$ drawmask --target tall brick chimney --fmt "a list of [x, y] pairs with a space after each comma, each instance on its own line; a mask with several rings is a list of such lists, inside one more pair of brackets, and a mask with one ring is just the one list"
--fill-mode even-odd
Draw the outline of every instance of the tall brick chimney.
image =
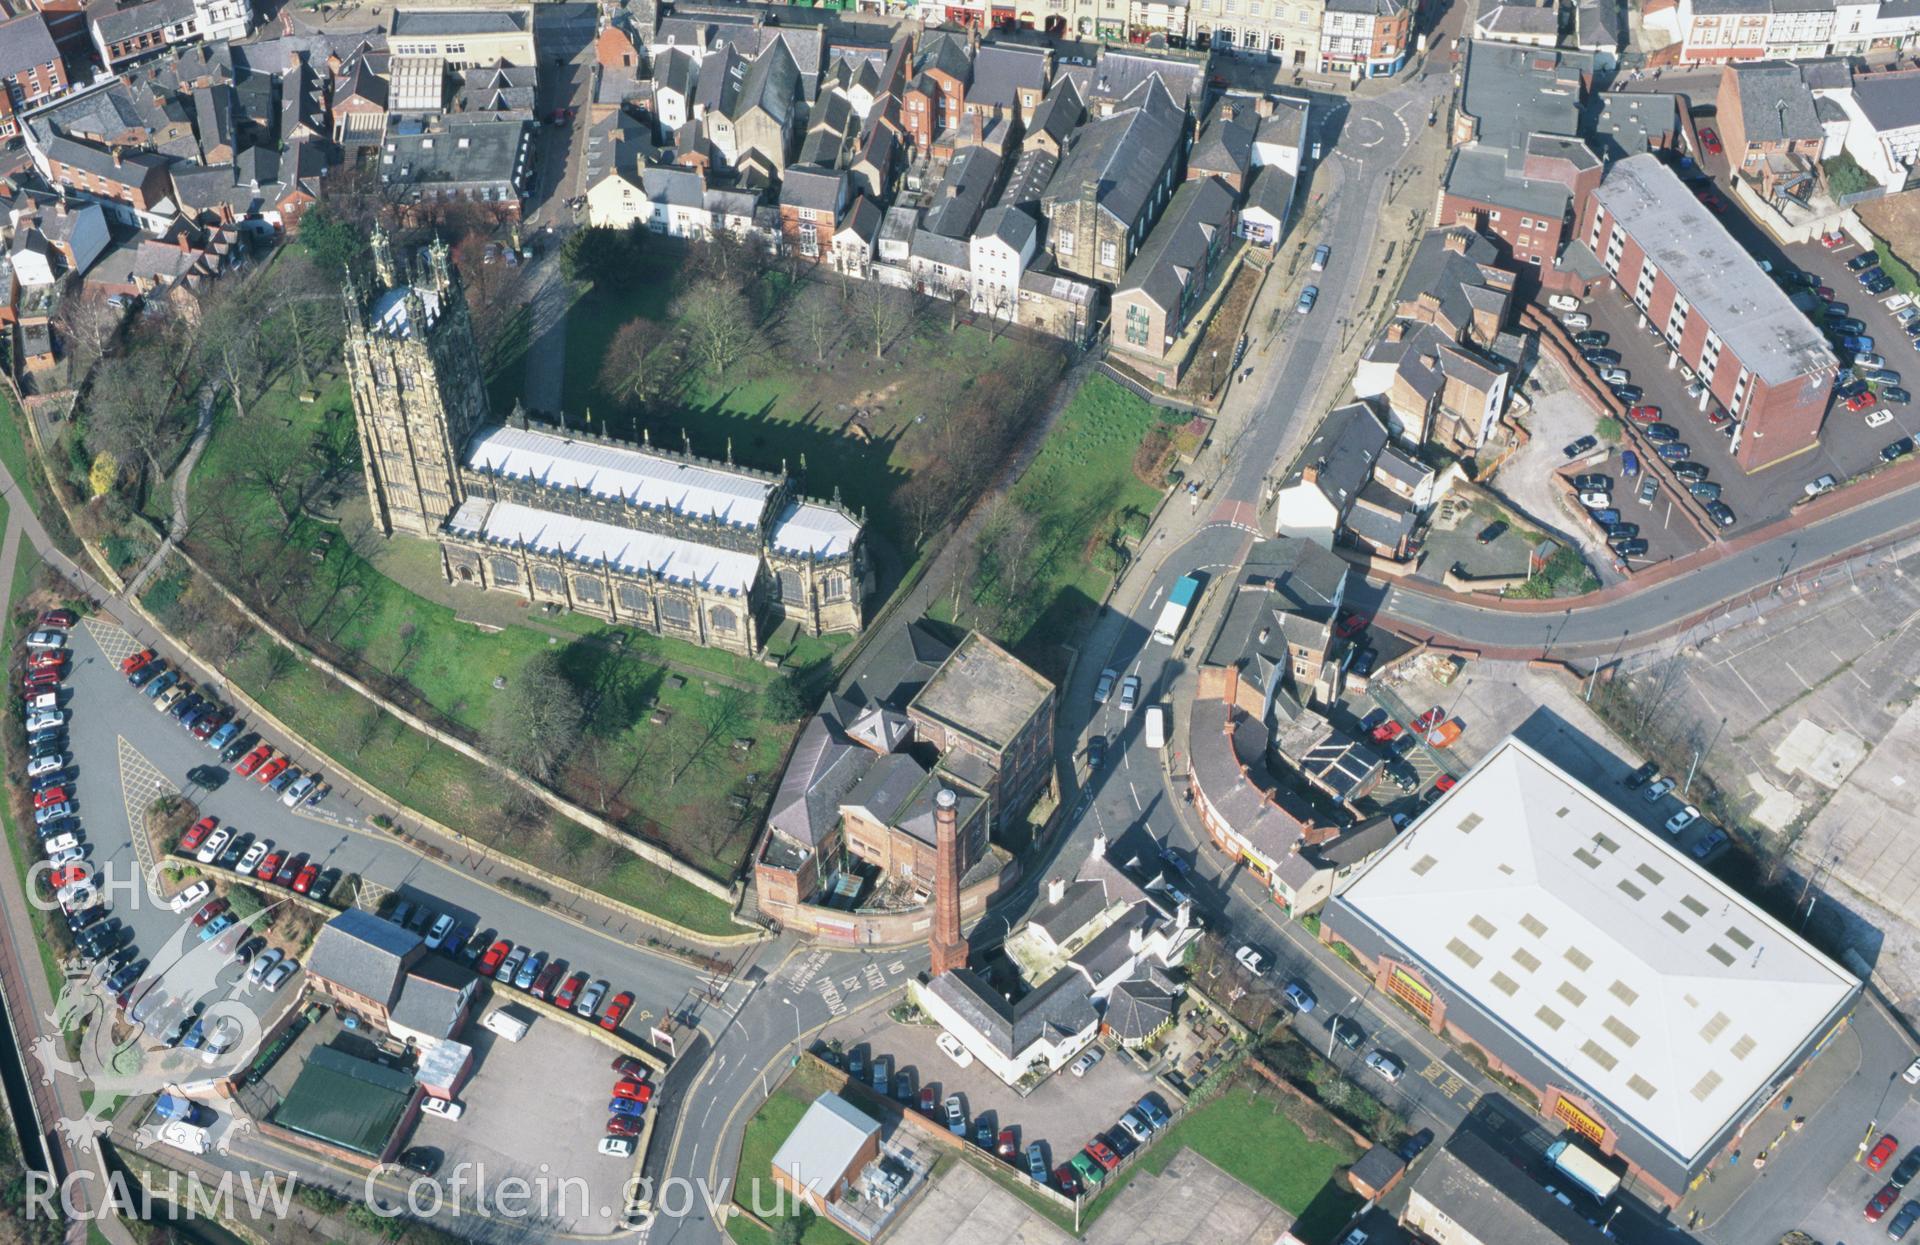
[[967, 946], [961, 934], [960, 880], [962, 872], [957, 821], [957, 796], [952, 789], [943, 787], [935, 797], [936, 851], [936, 873], [934, 889], [934, 915], [930, 931], [931, 975], [935, 976], [966, 966]]

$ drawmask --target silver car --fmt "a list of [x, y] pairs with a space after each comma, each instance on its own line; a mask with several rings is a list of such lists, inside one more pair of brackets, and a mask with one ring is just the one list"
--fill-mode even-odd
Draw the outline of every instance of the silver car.
[[609, 988], [609, 984], [604, 978], [590, 983], [582, 993], [574, 1008], [577, 1015], [590, 1019], [594, 1017]]
[[1110, 667], [1101, 671], [1093, 696], [1094, 703], [1098, 705], [1107, 703], [1111, 695], [1114, 684], [1118, 678], [1118, 672]]
[[1135, 675], [1130, 675], [1122, 682], [1119, 706], [1123, 713], [1130, 713], [1136, 705], [1141, 684], [1140, 678]]

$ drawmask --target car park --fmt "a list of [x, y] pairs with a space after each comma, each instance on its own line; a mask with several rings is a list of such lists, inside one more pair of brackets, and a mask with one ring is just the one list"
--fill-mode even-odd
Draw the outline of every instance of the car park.
[[1702, 464], [1691, 460], [1673, 464], [1672, 473], [1676, 479], [1690, 484], [1702, 482], [1708, 477], [1708, 469]]
[[1588, 329], [1591, 323], [1590, 317], [1585, 313], [1574, 312], [1562, 315], [1560, 320], [1563, 327], [1577, 332]]
[[1509, 525], [1504, 521], [1496, 520], [1481, 530], [1477, 537], [1477, 542], [1484, 545], [1491, 543], [1508, 530]]
[[1575, 458], [1596, 448], [1598, 444], [1597, 439], [1590, 435], [1579, 438], [1564, 448], [1564, 455], [1570, 459]]
[[1631, 375], [1626, 369], [1615, 367], [1605, 367], [1598, 372], [1599, 379], [1611, 386], [1616, 387], [1616, 397], [1619, 388], [1623, 388], [1629, 383]]
[[1715, 502], [1721, 497], [1721, 486], [1717, 483], [1710, 481], [1702, 481], [1689, 486], [1687, 491], [1691, 496], [1703, 502]]
[[1899, 386], [1888, 386], [1880, 391], [1881, 398], [1885, 401], [1897, 405], [1907, 405], [1911, 399], [1909, 391]]
[[1645, 392], [1642, 386], [1631, 384], [1615, 384], [1611, 391], [1615, 399], [1625, 404], [1632, 404], [1640, 402], [1645, 396]]
[[1657, 447], [1656, 454], [1662, 461], [1669, 462], [1683, 461], [1689, 457], [1692, 449], [1686, 442], [1668, 442]]
[[[1725, 503], [1717, 500], [1710, 500], [1705, 507], [1706, 512], [1716, 525], [1723, 528], [1728, 528], [1736, 524], [1736, 515]], [[1695, 485], [1696, 488], [1709, 486]]]
[[1095, 1045], [1083, 1051], [1069, 1066], [1069, 1070], [1075, 1077], [1084, 1077], [1086, 1073], [1099, 1063], [1104, 1056], [1104, 1051]]
[[[565, 961], [558, 959], [552, 959], [543, 964], [527, 989], [531, 996], [542, 1001], [547, 1001], [559, 984], [566, 969]], [[519, 976], [525, 976], [526, 971], [524, 966]]]
[[1887, 1233], [1890, 1239], [1897, 1241], [1904, 1240], [1916, 1222], [1920, 1220], [1920, 1200], [1909, 1199], [1889, 1223]]
[[290, 759], [283, 755], [272, 758], [259, 768], [253, 776], [256, 782], [264, 786], [272, 782], [282, 774], [290, 766]]
[[1656, 445], [1678, 441], [1680, 434], [1678, 429], [1669, 424], [1656, 422], [1648, 425], [1642, 431], [1644, 436], [1651, 443]]
[[1598, 473], [1582, 473], [1575, 476], [1573, 483], [1574, 488], [1579, 491], [1610, 492], [1611, 488], [1611, 481], [1608, 476]]
[[555, 992], [552, 999], [554, 1005], [563, 1010], [571, 1010], [589, 979], [587, 972], [575, 972], [564, 981]]
[[1637, 477], [1640, 473], [1641, 467], [1640, 461], [1636, 452], [1632, 450], [1624, 450], [1621, 456], [1621, 473], [1623, 478], [1630, 479]]
[[239, 859], [235, 871], [247, 875], [257, 875], [259, 869], [272, 853], [272, 841], [261, 840], [252, 844]]
[[950, 1095], [945, 1099], [944, 1106], [945, 1121], [949, 1131], [958, 1136], [964, 1137], [966, 1133], [966, 1116], [962, 1102], [958, 1095]]
[[1590, 509], [1607, 508], [1612, 500], [1608, 494], [1593, 492], [1584, 492], [1577, 495], [1580, 504]]

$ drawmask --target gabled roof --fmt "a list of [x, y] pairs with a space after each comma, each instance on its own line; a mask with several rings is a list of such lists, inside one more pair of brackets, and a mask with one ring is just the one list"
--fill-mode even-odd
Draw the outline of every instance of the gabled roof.
[[1085, 111], [1081, 95], [1071, 79], [1062, 78], [1057, 82], [1030, 119], [1028, 125], [1028, 134], [1047, 134], [1057, 145], [1064, 146], [1072, 132], [1080, 123]]
[[974, 1032], [1003, 1058], [1015, 1059], [1042, 1040], [1059, 1041], [1089, 1030], [1098, 1020], [1087, 979], [1078, 972], [1059, 971], [1012, 1005], [989, 983], [969, 969], [961, 968], [934, 977], [927, 988], [960, 1015]]
[[1501, 1153], [1472, 1129], [1464, 1126], [1453, 1133], [1413, 1180], [1412, 1190], [1466, 1234], [1479, 1241], [1527, 1242], [1531, 1245], [1603, 1245], [1610, 1238], [1586, 1222], [1574, 1209], [1561, 1203], [1509, 1156]]
[[402, 983], [400, 994], [390, 1013], [392, 1023], [419, 1032], [442, 1038], [450, 1037], [461, 1020], [465, 1002], [465, 992], [475, 979], [471, 971], [438, 956], [422, 957]]
[[974, 64], [974, 56], [969, 36], [961, 31], [935, 29], [927, 33], [918, 44], [912, 63], [912, 72], [915, 76], [932, 70], [941, 72], [965, 84], [970, 81]]
[[788, 167], [783, 174], [778, 202], [782, 205], [837, 214], [845, 192], [846, 173], [842, 170], [822, 168], [813, 166], [796, 165]]
[[1145, 213], [1163, 172], [1175, 158], [1184, 132], [1183, 115], [1156, 76], [1147, 80], [1110, 115], [1087, 123], [1076, 131], [1049, 184], [1045, 199], [1052, 202], [1077, 202], [1091, 196], [1108, 215], [1129, 227]]
[[800, 97], [800, 70], [784, 41], [776, 41], [748, 66], [738, 94], [726, 111], [736, 121], [757, 108], [784, 125], [792, 119]]
[[993, 239], [1018, 254], [1034, 239], [1038, 231], [1038, 224], [1028, 212], [1020, 208], [1008, 206], [990, 208], [981, 218], [974, 234], [974, 240]]
[[1813, 97], [1795, 64], [1781, 62], [1757, 62], [1731, 66], [1723, 71], [1734, 75], [1737, 101], [1746, 138], [1751, 143], [1783, 142], [1821, 139], [1825, 133], [1816, 112]]
[[1161, 218], [1126, 271], [1114, 297], [1138, 295], [1170, 313], [1180, 307], [1190, 287], [1206, 279], [1209, 251], [1230, 232], [1234, 203], [1233, 193], [1218, 179], [1210, 176], [1181, 183]]
[[921, 228], [947, 238], [964, 239], [972, 235], [1000, 173], [1000, 158], [988, 148], [975, 146], [961, 150], [949, 164], [939, 186], [934, 193], [934, 201], [922, 217]]
[[840, 800], [860, 781], [878, 758], [876, 753], [849, 740], [842, 731], [840, 713], [831, 700], [803, 728], [777, 790], [768, 819], [772, 829], [810, 850], [816, 848], [838, 819]]
[[1018, 106], [1020, 90], [1043, 91], [1046, 83], [1048, 57], [1044, 50], [1004, 44], [989, 44], [981, 47], [974, 59], [972, 82], [967, 91], [967, 103], [994, 107], [1013, 108]]
[[1225, 176], [1243, 176], [1252, 166], [1254, 141], [1258, 132], [1260, 119], [1255, 113], [1252, 101], [1223, 96], [1212, 108], [1188, 155], [1189, 175], [1195, 170]]
[[1364, 401], [1356, 401], [1330, 411], [1301, 452], [1282, 489], [1290, 489], [1305, 483], [1309, 470], [1316, 476], [1311, 484], [1343, 513], [1371, 477], [1373, 466], [1389, 439], [1386, 427], [1371, 405]]
[[1248, 192], [1248, 200], [1242, 215], [1257, 211], [1272, 218], [1283, 227], [1290, 219], [1297, 186], [1296, 179], [1279, 165], [1264, 165], [1256, 174]]
[[316, 937], [308, 958], [307, 973], [391, 1007], [408, 968], [418, 958], [423, 942], [420, 936], [360, 908], [346, 910], [327, 922]]
[[1858, 75], [1853, 80], [1853, 94], [1862, 114], [1882, 133], [1920, 126], [1920, 69]]
[[44, 15], [39, 12], [30, 12], [0, 23], [0, 78], [11, 78], [47, 64], [59, 63], [61, 58], [52, 38]]

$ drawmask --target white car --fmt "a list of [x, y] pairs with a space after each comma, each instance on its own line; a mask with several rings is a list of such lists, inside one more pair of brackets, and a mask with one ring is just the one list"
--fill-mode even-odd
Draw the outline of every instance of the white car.
[[253, 874], [258, 866], [273, 849], [272, 841], [262, 840], [252, 845], [235, 866], [235, 872], [242, 874]]
[[1562, 315], [1560, 319], [1563, 326], [1571, 330], [1578, 331], [1588, 330], [1591, 326], [1591, 320], [1587, 314], [1575, 312]]
[[1700, 812], [1697, 807], [1689, 804], [1666, 821], [1665, 828], [1668, 833], [1677, 835], [1700, 816]]
[[631, 1157], [635, 1150], [634, 1138], [609, 1135], [603, 1137], [598, 1144], [598, 1150], [600, 1154], [618, 1157]]
[[281, 959], [284, 953], [278, 948], [268, 948], [259, 955], [248, 970], [248, 977], [255, 983], [260, 983]]
[[1906, 1069], [1902, 1075], [1904, 1080], [1910, 1084], [1920, 1084], [1920, 1058], [1916, 1058]]
[[1069, 1071], [1076, 1077], [1083, 1077], [1090, 1069], [1098, 1064], [1104, 1056], [1104, 1051], [1098, 1047], [1090, 1047], [1075, 1060], [1069, 1067]]
[[1834, 489], [1838, 483], [1837, 478], [1831, 474], [1825, 474], [1805, 486], [1805, 495], [1810, 498], [1819, 496]]
[[1867, 352], [1854, 355], [1853, 367], [1857, 369], [1876, 369], [1885, 367], [1886, 363], [1884, 357], [1876, 353]]
[[1547, 301], [1549, 307], [1553, 310], [1559, 312], [1577, 312], [1580, 306], [1580, 302], [1571, 296], [1557, 294], [1549, 297]]
[[211, 887], [206, 881], [199, 881], [194, 883], [168, 901], [170, 909], [177, 913], [184, 912], [195, 907], [211, 894]]
[[1250, 945], [1243, 945], [1235, 951], [1235, 959], [1253, 975], [1257, 977], [1262, 976], [1266, 970], [1265, 962], [1259, 951]]
[[196, 852], [195, 859], [202, 864], [211, 864], [225, 848], [232, 837], [233, 833], [229, 828], [219, 828], [212, 833]]
[[1650, 803], [1657, 802], [1677, 785], [1675, 780], [1670, 778], [1661, 778], [1649, 785], [1643, 794], [1643, 798]]
[[1890, 410], [1884, 407], [1877, 406], [1868, 410], [1865, 415], [1865, 423], [1870, 428], [1877, 428], [1892, 422], [1893, 416]]
[[282, 960], [268, 973], [263, 986], [269, 993], [278, 991], [299, 968], [298, 961], [289, 957]]
[[283, 805], [290, 808], [297, 806], [302, 799], [306, 797], [318, 782], [317, 775], [307, 774], [290, 785], [280, 799]]
[[425, 938], [426, 946], [433, 951], [442, 947], [453, 930], [455, 923], [451, 914], [442, 914], [434, 922]]
[[1578, 494], [1578, 499], [1582, 505], [1590, 509], [1605, 509], [1612, 507], [1612, 501], [1609, 494], [1596, 491], [1588, 491]]
[[85, 856], [85, 849], [77, 844], [56, 850], [49, 851], [47, 858], [49, 865], [56, 868], [80, 861]]
[[80, 839], [73, 833], [63, 833], [47, 840], [43, 846], [46, 853], [50, 856], [55, 853], [64, 851], [80, 846]]
[[25, 641], [26, 646], [33, 649], [57, 650], [66, 647], [67, 637], [64, 632], [53, 630], [39, 630], [29, 634]]
[[429, 1097], [421, 1104], [424, 1113], [435, 1115], [450, 1121], [457, 1121], [464, 1112], [463, 1104], [449, 1100]]
[[1630, 373], [1625, 369], [1617, 367], [1603, 368], [1599, 373], [1599, 378], [1604, 382], [1610, 385], [1624, 385], [1630, 383]]
[[611, 986], [604, 978], [592, 982], [584, 989], [574, 1008], [576, 1015], [590, 1019], [594, 1017]]
[[26, 770], [28, 778], [36, 778], [59, 771], [66, 766], [68, 758], [64, 753], [40, 757], [30, 762]]
[[974, 1057], [953, 1034], [943, 1032], [937, 1040], [938, 1047], [961, 1068], [966, 1068], [974, 1061]]
[[67, 723], [67, 715], [64, 710], [54, 709], [34, 711], [26, 718], [25, 728], [29, 733], [61, 727]]
[[1316, 247], [1311, 262], [1312, 270], [1317, 272], [1325, 270], [1331, 255], [1331, 249], [1329, 245], [1323, 244]]
[[1404, 1074], [1404, 1067], [1395, 1055], [1381, 1049], [1375, 1049], [1365, 1059], [1365, 1065], [1390, 1083], [1397, 1082]]

